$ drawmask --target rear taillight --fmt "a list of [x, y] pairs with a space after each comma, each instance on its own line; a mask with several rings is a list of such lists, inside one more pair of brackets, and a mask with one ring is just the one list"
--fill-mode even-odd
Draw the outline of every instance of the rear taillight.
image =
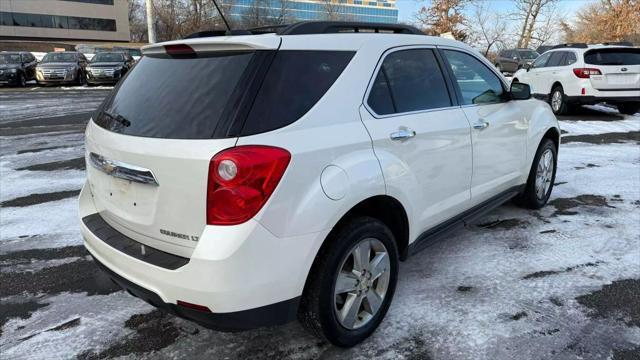
[[248, 145], [236, 147], [221, 151], [212, 158], [209, 165], [207, 196], [207, 225], [234, 225], [242, 223], [252, 218], [261, 209], [275, 189], [283, 175], [291, 159], [290, 153], [286, 150], [280, 148], [267, 146]]
[[573, 71], [576, 76], [580, 78], [590, 78], [591, 75], [602, 75], [602, 74], [599, 69], [589, 68], [574, 68]]

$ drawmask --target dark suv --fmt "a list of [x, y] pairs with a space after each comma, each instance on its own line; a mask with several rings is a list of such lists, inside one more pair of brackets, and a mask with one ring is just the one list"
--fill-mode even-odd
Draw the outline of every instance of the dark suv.
[[83, 53], [71, 51], [63, 52], [51, 52], [45, 55], [36, 69], [36, 77], [38, 84], [66, 84], [71, 83], [80, 85], [85, 83], [85, 68], [87, 64], [87, 60]]
[[124, 52], [101, 52], [94, 56], [86, 68], [86, 80], [89, 85], [96, 84], [115, 84], [129, 71], [135, 62], [133, 58], [128, 54]]
[[35, 78], [35, 72], [37, 61], [35, 57], [30, 52], [0, 52], [0, 85], [11, 85], [23, 87], [26, 86], [26, 82]]
[[529, 49], [507, 49], [501, 51], [496, 59], [495, 66], [500, 72], [513, 73], [522, 68], [528, 68], [539, 55], [536, 51]]

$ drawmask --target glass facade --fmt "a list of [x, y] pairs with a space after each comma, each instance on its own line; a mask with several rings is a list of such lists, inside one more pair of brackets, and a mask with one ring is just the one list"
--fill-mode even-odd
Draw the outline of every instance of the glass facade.
[[397, 23], [398, 11], [394, 0], [383, 0], [377, 1], [357, 0], [232, 0], [223, 1], [231, 18], [237, 21], [247, 21], [258, 18], [265, 20], [272, 19], [274, 23], [286, 23], [301, 20], [333, 20], [388, 23]]
[[111, 19], [91, 18], [85, 17], [65, 16], [25, 13], [9, 12], [0, 12], [0, 25], [6, 26], [27, 27], [50, 28], [85, 30], [109, 31], [116, 32], [116, 21]]

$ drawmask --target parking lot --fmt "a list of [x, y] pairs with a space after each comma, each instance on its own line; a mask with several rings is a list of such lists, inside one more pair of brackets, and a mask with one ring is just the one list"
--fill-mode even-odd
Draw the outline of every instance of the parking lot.
[[578, 113], [560, 119], [563, 137], [555, 188], [548, 206], [538, 211], [524, 210], [508, 204], [401, 264], [400, 278], [393, 305], [378, 331], [361, 345], [347, 350], [335, 348], [308, 335], [298, 324], [231, 334], [212, 331], [159, 311], [119, 289], [100, 273], [83, 247], [77, 219], [77, 196], [84, 181], [83, 134], [86, 123], [110, 88], [33, 88], [0, 90], [0, 351], [3, 359], [110, 358], [114, 357], [145, 358], [295, 359], [318, 358], [362, 359], [640, 359], [640, 114], [625, 117], [612, 108], [601, 105], [582, 108]]

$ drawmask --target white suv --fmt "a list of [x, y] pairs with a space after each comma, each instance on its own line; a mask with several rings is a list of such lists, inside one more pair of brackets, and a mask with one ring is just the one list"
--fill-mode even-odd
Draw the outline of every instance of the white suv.
[[531, 98], [526, 84], [509, 85], [483, 56], [460, 42], [428, 36], [409, 26], [332, 22], [304, 22], [281, 28], [275, 33], [194, 38], [147, 46], [143, 58], [101, 105], [86, 129], [87, 181], [80, 196], [81, 227], [87, 249], [111, 278], [131, 293], [167, 311], [219, 330], [238, 330], [285, 323], [298, 317], [307, 329], [337, 345], [350, 347], [368, 337], [382, 321], [394, 295], [399, 263], [435, 239], [512, 198], [529, 208], [542, 208], [553, 188], [560, 130], [547, 104]]
[[640, 49], [628, 46], [614, 45], [606, 45], [566, 44], [557, 46], [538, 57], [530, 69], [522, 69], [515, 73], [513, 81], [519, 81], [530, 85], [534, 96], [539, 96], [548, 100], [555, 114], [560, 115], [570, 113], [572, 106], [586, 105], [606, 102], [616, 106], [622, 114], [634, 114], [640, 110]]

